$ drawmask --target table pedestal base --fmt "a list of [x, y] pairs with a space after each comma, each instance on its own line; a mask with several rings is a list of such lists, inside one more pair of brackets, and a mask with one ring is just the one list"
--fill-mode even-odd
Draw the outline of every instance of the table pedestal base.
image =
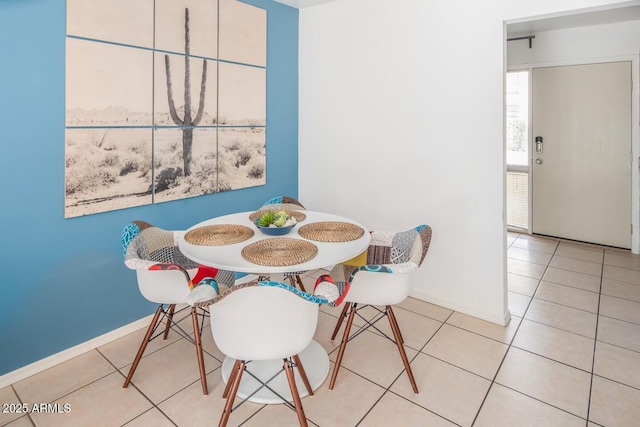
[[[312, 341], [308, 347], [299, 354], [302, 363], [313, 391], [318, 389], [324, 382], [328, 375], [330, 366], [328, 354], [318, 342]], [[242, 377], [237, 396], [255, 403], [266, 404], [282, 404], [282, 400], [268, 389], [264, 387], [248, 399], [246, 398], [262, 385], [246, 371]], [[253, 361], [247, 364], [246, 369], [261, 380], [265, 382], [282, 370], [284, 360]], [[270, 382], [268, 385], [289, 401], [293, 401], [285, 373], [283, 370], [279, 375]], [[223, 380], [226, 384], [236, 360], [228, 357], [223, 361], [222, 372]], [[294, 370], [296, 384], [301, 397], [306, 397], [308, 393], [296, 368]]]

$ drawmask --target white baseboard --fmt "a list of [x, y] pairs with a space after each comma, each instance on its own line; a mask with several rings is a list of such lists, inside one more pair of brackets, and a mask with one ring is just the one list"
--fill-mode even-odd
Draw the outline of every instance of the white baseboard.
[[148, 327], [154, 315], [150, 315], [130, 323], [112, 331], [67, 349], [8, 373], [0, 376], [0, 389], [10, 385], [59, 364], [113, 341], [142, 328]]
[[[140, 329], [148, 327], [153, 317], [153, 314], [135, 321], [102, 335], [67, 349], [8, 373], [0, 376], [0, 389], [1, 389], [66, 361], [109, 343]], [[246, 283], [256, 279], [256, 275], [246, 275], [236, 280], [236, 284]]]
[[461, 313], [497, 324], [503, 326], [507, 325], [511, 318], [509, 310], [503, 313], [498, 313], [486, 311], [474, 306], [469, 306], [452, 301], [436, 297], [427, 293], [413, 289], [409, 296], [456, 311]]

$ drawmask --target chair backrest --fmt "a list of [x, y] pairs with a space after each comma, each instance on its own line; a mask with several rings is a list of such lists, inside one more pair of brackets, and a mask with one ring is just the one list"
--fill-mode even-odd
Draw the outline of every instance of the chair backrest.
[[270, 210], [293, 210], [295, 211], [306, 210], [302, 203], [296, 199], [292, 197], [286, 196], [279, 196], [270, 199], [262, 205], [261, 210], [269, 209]]
[[178, 249], [178, 240], [183, 231], [175, 232], [161, 229], [143, 221], [134, 221], [124, 228], [122, 240], [126, 266], [136, 271], [138, 284], [141, 294], [148, 300], [156, 303], [171, 304], [186, 303], [190, 292], [190, 277], [196, 273], [198, 264], [185, 257]]
[[305, 349], [312, 340], [318, 321], [319, 303], [327, 303], [326, 299], [314, 297], [283, 283], [265, 281], [236, 286], [214, 300], [208, 307], [210, 314], [211, 327], [213, 338], [217, 346], [225, 355], [240, 360], [260, 360], [279, 359], [296, 355]]
[[344, 297], [341, 302], [356, 302], [361, 304], [380, 305], [393, 305], [402, 302], [409, 294], [411, 287], [411, 273], [421, 266], [424, 260], [430, 244], [432, 233], [431, 227], [427, 225], [421, 225], [406, 231], [400, 232], [371, 232], [371, 239], [366, 258], [366, 266], [340, 266], [337, 276], [342, 275], [349, 284]]

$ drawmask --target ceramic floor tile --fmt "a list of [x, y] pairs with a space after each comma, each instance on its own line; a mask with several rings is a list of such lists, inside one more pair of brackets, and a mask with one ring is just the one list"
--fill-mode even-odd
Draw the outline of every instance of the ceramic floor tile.
[[546, 268], [546, 266], [523, 261], [512, 259], [507, 259], [507, 267], [508, 273], [516, 274], [536, 279], [542, 278]]
[[[185, 388], [158, 405], [160, 410], [177, 425], [183, 427], [217, 425], [226, 402], [222, 397], [225, 386], [222, 380], [220, 370], [218, 369], [207, 375], [209, 387], [209, 394], [204, 397], [199, 381]], [[228, 426], [233, 427], [238, 426], [260, 409], [263, 405], [250, 402], [245, 402], [231, 413]], [[234, 404], [240, 403], [241, 399], [237, 399]]]
[[594, 292], [599, 292], [600, 288], [600, 277], [581, 273], [552, 267], [548, 267], [543, 277], [544, 281], [550, 282]]
[[618, 267], [623, 268], [635, 270], [640, 270], [640, 255], [632, 256], [632, 254], [624, 255], [613, 253], [605, 253], [604, 260], [604, 264]]
[[[400, 374], [408, 382], [400, 354], [396, 345], [380, 335], [365, 331], [349, 342], [344, 354], [340, 370], [337, 377], [336, 388], [340, 382], [342, 371], [346, 368], [364, 377], [385, 388], [389, 386]], [[405, 346], [405, 351], [410, 362], [418, 352]], [[330, 354], [330, 361], [335, 362], [338, 352], [336, 351]]]
[[174, 424], [164, 415], [155, 407], [135, 418], [131, 421], [123, 425], [123, 427], [146, 427], [150, 426], [155, 427], [174, 427]]
[[628, 283], [622, 282], [617, 281], [609, 279], [602, 279], [602, 294], [633, 301], [640, 302], [640, 285], [636, 285]]
[[600, 301], [600, 315], [617, 319], [640, 325], [640, 302], [636, 302], [609, 296], [607, 295], [602, 295]]
[[420, 394], [414, 394], [408, 381], [403, 381], [402, 377], [392, 385], [391, 391], [431, 411], [444, 418], [461, 426], [467, 426], [471, 425], [491, 384], [488, 380], [422, 353], [421, 352], [411, 364]]
[[[405, 346], [418, 350], [422, 349], [425, 345], [442, 325], [442, 323], [431, 318], [403, 309], [399, 307], [395, 307], [393, 311], [395, 315], [404, 340]], [[394, 337], [387, 318], [382, 318], [375, 326], [390, 337]], [[371, 328], [369, 331], [378, 333], [376, 330]]]
[[[154, 403], [159, 403], [180, 390], [195, 382], [200, 386], [200, 377], [195, 347], [192, 343], [183, 339], [160, 350], [143, 359], [140, 363], [132, 379], [132, 383], [137, 387]], [[206, 372], [211, 372], [222, 364], [205, 352], [204, 357]], [[124, 375], [128, 374], [130, 366], [126, 366], [121, 371]], [[213, 386], [209, 384], [209, 389]]]
[[635, 388], [640, 389], [640, 370], [637, 368], [640, 367], [640, 353], [615, 346], [602, 342], [597, 342], [594, 367], [594, 374], [610, 379]]
[[[219, 350], [214, 340], [212, 335], [210, 326], [207, 326], [202, 329], [201, 338], [203, 347], [203, 351], [207, 353], [212, 356], [220, 362], [223, 362], [226, 356]], [[196, 357], [194, 348], [193, 352], [193, 356]]]
[[508, 283], [508, 289], [509, 291], [529, 296], [533, 296], [538, 285], [540, 280], [510, 273], [508, 273], [507, 281]]
[[524, 295], [512, 292], [508, 292], [508, 306], [511, 314], [519, 317], [523, 317], [532, 299], [531, 297]]
[[422, 351], [427, 354], [488, 379], [492, 380], [509, 346], [496, 341], [456, 327], [445, 324], [429, 342]]
[[513, 342], [513, 346], [569, 365], [590, 372], [592, 367], [594, 347], [594, 340], [586, 337], [524, 319], [519, 329]]
[[585, 336], [589, 338], [595, 338], [597, 315], [593, 313], [534, 298], [524, 318], [531, 320], [550, 326]]
[[507, 238], [507, 247], [511, 246], [513, 242], [517, 239], [518, 235], [516, 234], [508, 233]]
[[603, 263], [604, 250], [598, 247], [572, 244], [561, 242], [556, 250], [555, 255], [596, 263]]
[[531, 236], [525, 236], [521, 235], [512, 243], [511, 247], [515, 247], [542, 252], [553, 254], [558, 246], [558, 241], [549, 239], [538, 238]]
[[107, 375], [115, 371], [113, 366], [102, 356], [97, 351], [93, 350], [27, 378], [14, 384], [14, 388], [20, 399], [24, 402], [49, 403]]
[[366, 416], [362, 422], [357, 425], [360, 427], [387, 427], [393, 425], [407, 427], [455, 427], [456, 425], [433, 413], [393, 393], [387, 392]]
[[625, 249], [612, 247], [605, 247], [605, 253], [610, 253], [625, 256], [636, 257], [640, 257], [640, 255], [632, 254], [630, 250], [629, 249]]
[[541, 281], [536, 293], [535, 298], [568, 306], [574, 308], [591, 312], [598, 313], [599, 294], [592, 292], [579, 289], [550, 282]]
[[[22, 417], [28, 412], [24, 410], [21, 402], [10, 386], [0, 389], [0, 404], [4, 405], [0, 409], [0, 427], [12, 421]], [[10, 406], [5, 408], [5, 404]]]
[[603, 265], [603, 278], [629, 283], [637, 285], [640, 285], [640, 271], [635, 270], [631, 269], [618, 267], [610, 265]]
[[555, 254], [548, 266], [572, 271], [591, 275], [600, 277], [602, 272], [602, 264], [593, 262], [585, 261], [580, 260], [561, 256]]
[[594, 422], [604, 426], [629, 427], [636, 427], [640, 418], [640, 390], [635, 389], [594, 375], [593, 381], [589, 419]]
[[[147, 331], [147, 327], [138, 330], [116, 340], [106, 344], [98, 348], [99, 352], [111, 362], [116, 368], [121, 368], [132, 363], [136, 355], [142, 341]], [[183, 338], [178, 333], [170, 333], [165, 341], [162, 335], [157, 337], [148, 344], [143, 357], [146, 357], [159, 349], [177, 341]]]
[[640, 353], [640, 325], [622, 321], [604, 316], [600, 316], [598, 322], [598, 327], [597, 340], [632, 350]]
[[4, 427], [33, 427], [34, 425], [31, 421], [28, 416], [23, 416], [5, 425], [3, 424]]
[[[355, 426], [368, 412], [384, 393], [384, 389], [362, 377], [346, 369], [341, 369], [337, 381], [333, 390], [329, 390], [329, 377], [319, 389], [315, 391], [314, 396], [304, 398], [302, 402], [307, 418], [320, 426]], [[263, 424], [254, 426], [278, 425], [272, 423]], [[332, 362], [329, 376], [334, 366]]]
[[547, 266], [551, 259], [552, 255], [544, 252], [540, 252], [533, 250], [524, 249], [522, 248], [512, 247], [508, 249], [507, 254], [508, 258]]
[[[314, 340], [321, 344], [328, 353], [331, 353], [339, 347], [344, 329], [342, 327], [333, 341], [330, 339], [336, 324], [337, 319], [323, 312], [320, 312], [318, 322], [314, 336]], [[360, 328], [353, 324], [351, 332], [354, 333]]]
[[[255, 427], [272, 426], [270, 425], [281, 427], [299, 427], [300, 425], [295, 411], [290, 407], [283, 405], [267, 405], [262, 408], [254, 415], [241, 425], [244, 427]], [[309, 416], [305, 413], [307, 421], [309, 427], [319, 426], [307, 417]], [[302, 401], [303, 411], [305, 407], [305, 401]]]
[[511, 347], [496, 377], [496, 382], [500, 384], [568, 412], [579, 417], [586, 419], [587, 415], [591, 374], [520, 349]]
[[126, 389], [122, 388], [123, 377], [118, 372], [114, 372], [54, 402], [54, 404], [58, 404], [59, 413], [32, 413], [31, 416], [36, 426], [64, 425], [65, 427], [82, 426], [119, 426], [131, 420], [151, 408], [152, 404], [137, 390], [132, 387]]
[[522, 318], [512, 315], [509, 323], [507, 326], [503, 326], [457, 312], [456, 312], [447, 320], [447, 324], [453, 325], [466, 330], [501, 342], [506, 344], [510, 343], [520, 323], [521, 319]]
[[439, 321], [443, 322], [454, 312], [452, 310], [420, 300], [415, 298], [409, 297], [402, 302], [396, 305], [396, 306]]
[[494, 384], [491, 389], [473, 427], [511, 427], [515, 426], [522, 427], [584, 427], [585, 420], [554, 407], [498, 384]]

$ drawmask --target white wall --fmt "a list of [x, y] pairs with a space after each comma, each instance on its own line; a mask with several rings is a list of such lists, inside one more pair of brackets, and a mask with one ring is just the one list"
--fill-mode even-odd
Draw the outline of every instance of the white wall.
[[489, 0], [482, 2], [455, 0], [340, 0], [300, 11], [300, 65], [299, 196], [310, 209], [328, 209], [359, 220], [372, 229], [404, 229], [425, 222], [434, 227], [433, 242], [425, 264], [415, 278], [413, 296], [498, 323], [509, 320], [506, 297], [506, 270], [504, 208], [503, 84], [505, 67], [504, 20], [616, 2], [576, 0]]
[[[508, 43], [507, 52], [507, 69], [527, 69], [547, 66], [581, 64], [628, 60], [632, 60], [632, 75], [635, 82], [632, 95], [632, 117], [638, 117], [640, 106], [639, 62], [640, 44], [640, 20], [612, 24], [598, 25], [550, 31], [536, 32], [531, 50], [526, 42], [516, 42]], [[633, 163], [631, 168], [632, 178], [632, 221], [635, 232], [632, 236], [631, 248], [634, 253], [640, 253], [640, 178], [638, 166], [638, 158], [640, 154], [640, 124], [638, 120], [632, 120], [632, 154]]]

